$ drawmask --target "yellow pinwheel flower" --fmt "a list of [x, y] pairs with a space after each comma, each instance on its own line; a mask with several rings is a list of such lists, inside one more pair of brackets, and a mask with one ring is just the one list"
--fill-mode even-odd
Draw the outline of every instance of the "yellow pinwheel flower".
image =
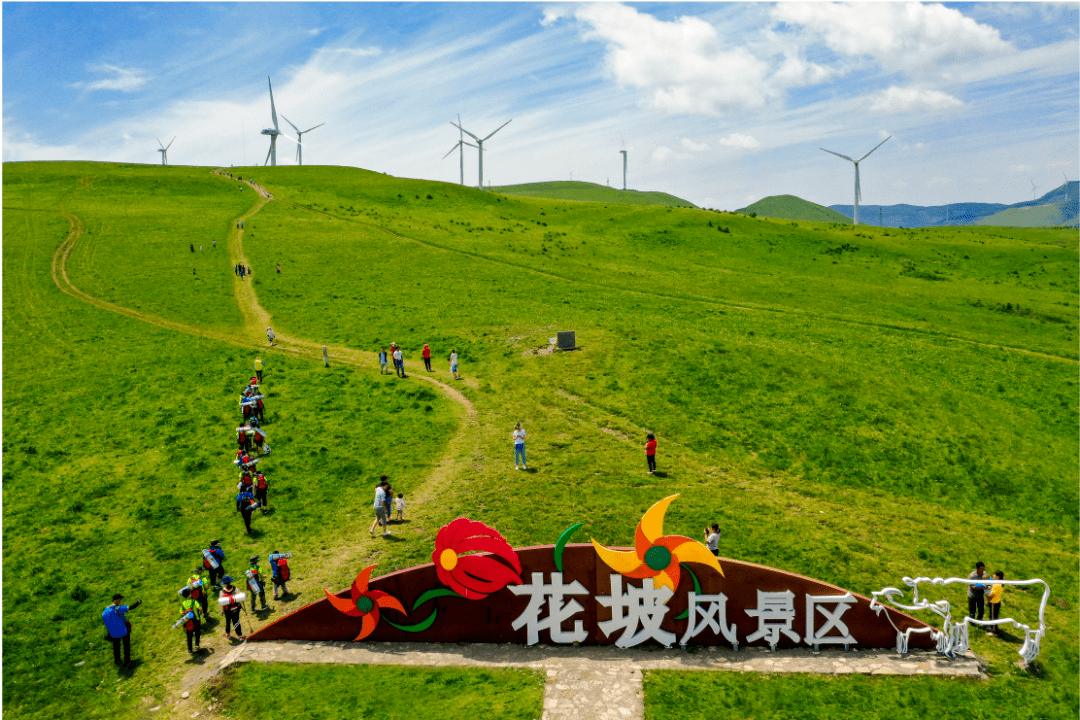
[[702, 543], [687, 537], [674, 535], [668, 536], [663, 535], [663, 518], [670, 503], [680, 495], [676, 494], [659, 501], [646, 512], [636, 529], [634, 551], [616, 551], [603, 546], [591, 539], [593, 545], [601, 559], [613, 570], [628, 578], [653, 578], [654, 589], [664, 585], [674, 592], [680, 580], [680, 562], [699, 563], [711, 567], [723, 576], [723, 571], [716, 557]]

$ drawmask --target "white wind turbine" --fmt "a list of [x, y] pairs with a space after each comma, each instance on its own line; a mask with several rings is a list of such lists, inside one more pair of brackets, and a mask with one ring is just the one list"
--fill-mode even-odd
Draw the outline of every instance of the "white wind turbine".
[[298, 135], [297, 142], [297, 164], [302, 166], [302, 135], [326, 124], [322, 123], [307, 130], [300, 132], [296, 125], [291, 122], [282, 114], [282, 118], [292, 126]]
[[159, 148], [158, 152], [162, 153], [162, 165], [167, 165], [167, 150], [175, 140], [175, 135], [174, 137], [167, 146], [163, 146], [159, 138], [155, 138], [159, 141]]
[[477, 143], [479, 159], [479, 169], [478, 188], [483, 190], [483, 143], [512, 121], [512, 118], [483, 139], [478, 138], [477, 136], [466, 130], [458, 124], [454, 122], [450, 123], [465, 133], [470, 135]]
[[455, 144], [442, 159], [444, 159], [450, 155], [456, 149], [460, 149], [460, 184], [464, 186], [464, 171], [463, 150], [464, 146], [477, 147], [477, 146], [463, 140], [463, 134], [460, 127], [460, 115], [458, 115], [459, 139], [458, 143]]
[[619, 150], [623, 157], [623, 190], [625, 191], [627, 188], [626, 178], [627, 174], [627, 150]]
[[270, 145], [267, 157], [264, 161], [264, 167], [268, 161], [271, 166], [276, 166], [276, 141], [278, 136], [282, 134], [279, 129], [276, 111], [273, 99], [272, 90], [272, 85], [268, 76], [268, 84], [270, 92], [272, 119], [274, 124], [273, 128], [262, 129], [261, 134], [270, 136]]
[[855, 160], [847, 156], [822, 148], [819, 149], [847, 160], [853, 163], [855, 168], [854, 189], [854, 214], [853, 221], [854, 225], [858, 226], [858, 216], [859, 202], [861, 199], [861, 192], [859, 170], [859, 163], [892, 137], [890, 136], [876, 146], [857, 160]]
[[1029, 178], [1029, 182], [1031, 183], [1033, 192], [1033, 203], [1037, 198], [1037, 190], [1042, 186], [1036, 186], [1031, 178]]

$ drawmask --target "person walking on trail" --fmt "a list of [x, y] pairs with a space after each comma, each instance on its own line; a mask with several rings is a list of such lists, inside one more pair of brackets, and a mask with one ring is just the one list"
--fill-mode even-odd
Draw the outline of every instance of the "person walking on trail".
[[381, 370], [381, 374], [388, 374], [388, 368], [387, 370], [388, 360], [388, 356], [387, 351], [385, 347], [382, 347], [378, 355]]
[[450, 370], [454, 379], [460, 379], [460, 376], [458, 374], [458, 356], [456, 350], [452, 349], [450, 356]]
[[276, 271], [279, 275], [281, 272], [281, 266], [279, 262], [276, 266]]
[[403, 353], [400, 347], [395, 346], [395, 349], [393, 355], [395, 363], [395, 368], [399, 377], [403, 378], [407, 377], [404, 370], [403, 357]]
[[268, 556], [268, 560], [271, 570], [271, 577], [273, 585], [273, 599], [279, 600], [279, 587], [281, 598], [284, 600], [288, 594], [286, 583], [290, 577], [290, 570], [286, 559], [292, 557], [291, 553], [280, 553], [275, 550]]
[[369, 530], [370, 534], [374, 535], [376, 526], [381, 524], [383, 528], [383, 537], [391, 535], [387, 527], [387, 521], [385, 505], [386, 493], [389, 485], [384, 478], [376, 488], [373, 507], [374, 507], [376, 517]]
[[264, 516], [268, 508], [268, 482], [262, 472], [258, 473], [254, 483], [254, 495], [256, 499], [260, 504]]
[[190, 595], [191, 599], [196, 600], [201, 606], [204, 619], [209, 617], [209, 609], [207, 583], [201, 576], [202, 568], [196, 568], [195, 574], [191, 575], [189, 578], [187, 587], [190, 591]]
[[645, 447], [648, 468], [648, 474], [654, 474], [656, 469], [656, 464], [655, 459], [657, 442], [654, 433], [647, 433], [647, 441]]
[[[118, 593], [112, 597], [112, 604], [106, 607], [102, 613], [102, 619], [106, 629], [106, 633], [113, 646], [115, 665], [130, 665], [130, 649], [131, 623], [126, 620], [126, 613], [135, 609], [141, 604], [141, 600], [137, 600], [133, 605], [119, 605], [124, 596]], [[121, 662], [121, 644], [123, 648], [123, 662]]]
[[521, 423], [518, 421], [512, 435], [515, 451], [515, 468], [520, 470], [524, 469], [527, 470], [526, 462], [525, 443], [526, 432], [522, 427]]
[[262, 375], [265, 365], [259, 356], [255, 358], [254, 365], [254, 370], [256, 374], [256, 378], [260, 384], [262, 381]]
[[424, 361], [427, 372], [432, 372], [431, 361], [431, 352], [428, 344], [425, 343], [423, 347], [422, 354]]
[[269, 343], [272, 347], [275, 343], [275, 334], [272, 328], [268, 326], [266, 330], [267, 338], [268, 336]]
[[[969, 617], [979, 620], [983, 620], [984, 610], [985, 591], [987, 588], [987, 583], [975, 582], [968, 585], [967, 593], [969, 613]], [[968, 579], [977, 581], [989, 579], [985, 571], [985, 564], [981, 561], [976, 563], [975, 570], [969, 574]]]
[[222, 606], [225, 619], [225, 638], [231, 639], [230, 631], [234, 625], [237, 638], [241, 641], [245, 640], [241, 627], [240, 620], [241, 609], [246, 611], [242, 603], [245, 598], [244, 594], [238, 591], [233, 584], [234, 580], [231, 576], [226, 576], [222, 579], [223, 589], [219, 602]]
[[265, 601], [265, 584], [258, 568], [259, 555], [254, 555], [249, 558], [249, 568], [245, 573], [248, 588], [252, 594], [252, 605], [254, 610], [256, 596], [258, 596], [262, 606], [262, 610], [267, 610], [269, 609]]
[[251, 492], [241, 490], [238, 494], [236, 500], [236, 508], [241, 513], [246, 529], [248, 535], [252, 535], [251, 519], [252, 515], [258, 504]]
[[215, 580], [219, 580], [226, 574], [223, 565], [225, 558], [225, 554], [218, 540], [211, 540], [208, 547], [202, 551], [203, 559], [203, 566], [207, 569], [209, 574], [208, 581], [211, 586], [217, 586]]
[[181, 622], [186, 632], [187, 646], [189, 654], [194, 654], [200, 650], [201, 632], [201, 619], [202, 609], [198, 601], [191, 598], [191, 590], [185, 587], [181, 592], [184, 599], [181, 604]]

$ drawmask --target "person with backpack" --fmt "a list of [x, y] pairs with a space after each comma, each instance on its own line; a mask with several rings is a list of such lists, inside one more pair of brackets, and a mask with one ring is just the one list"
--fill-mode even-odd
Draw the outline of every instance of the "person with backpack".
[[241, 490], [236, 497], [236, 505], [237, 511], [241, 513], [245, 524], [246, 530], [249, 536], [252, 534], [251, 519], [254, 510], [258, 508], [258, 504], [251, 492]]
[[249, 426], [242, 426], [237, 429], [237, 440], [239, 449], [246, 452], [250, 452], [252, 443], [251, 438], [248, 434]]
[[262, 606], [262, 610], [267, 610], [269, 609], [265, 601], [265, 588], [264, 583], [257, 565], [259, 557], [258, 555], [254, 555], [249, 558], [249, 567], [245, 574], [248, 588], [252, 594], [252, 603], [254, 608], [256, 594]]
[[382, 347], [379, 353], [379, 361], [381, 370], [381, 374], [388, 374], [388, 368], [387, 370], [388, 360], [387, 351], [385, 347]]
[[273, 599], [277, 600], [279, 597], [279, 586], [282, 599], [288, 594], [286, 583], [290, 578], [290, 570], [286, 559], [292, 557], [291, 553], [280, 553], [275, 550], [268, 557], [272, 575], [273, 591]]
[[[118, 593], [113, 595], [112, 602], [102, 613], [102, 620], [106, 628], [106, 638], [113, 644], [114, 660], [116, 665], [130, 665], [130, 652], [131, 623], [126, 620], [126, 613], [135, 609], [142, 603], [141, 599], [136, 601], [133, 605], [119, 605], [124, 596]], [[123, 648], [123, 662], [121, 662], [121, 644]]]
[[203, 566], [209, 571], [208, 583], [212, 586], [216, 586], [215, 578], [220, 579], [224, 577], [225, 573], [223, 565], [226, 556], [218, 540], [211, 540], [208, 548], [202, 550], [203, 562]]
[[240, 614], [242, 610], [246, 611], [242, 601], [246, 599], [245, 593], [237, 591], [233, 584], [235, 580], [230, 576], [225, 576], [222, 580], [224, 586], [218, 602], [222, 606], [225, 619], [225, 638], [231, 639], [230, 631], [234, 626], [238, 640], [245, 640], [241, 627]]
[[262, 375], [265, 365], [259, 356], [255, 358], [254, 365], [254, 369], [257, 378], [260, 383], [262, 382]]
[[208, 593], [205, 582], [201, 575], [202, 568], [196, 568], [195, 574], [189, 576], [188, 585], [184, 588], [189, 590], [191, 599], [196, 600], [200, 605], [204, 619], [209, 617]]
[[254, 495], [255, 489], [254, 482], [250, 473], [244, 470], [240, 477], [240, 481], [237, 486], [238, 491], [242, 493], [246, 492]]
[[267, 497], [268, 489], [268, 483], [264, 475], [260, 471], [255, 480], [255, 484], [254, 495], [256, 499], [260, 504], [263, 514], [265, 514], [268, 507], [268, 501]]
[[186, 587], [182, 591], [183, 600], [181, 604], [181, 617], [177, 624], [182, 624], [186, 632], [187, 646], [189, 654], [194, 654], [200, 649], [201, 631], [201, 617], [202, 609], [198, 601], [191, 598], [191, 589]]

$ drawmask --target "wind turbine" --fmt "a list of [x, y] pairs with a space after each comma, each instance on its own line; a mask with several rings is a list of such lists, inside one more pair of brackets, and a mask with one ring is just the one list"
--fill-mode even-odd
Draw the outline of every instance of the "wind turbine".
[[162, 153], [162, 165], [167, 165], [167, 150], [175, 140], [175, 135], [174, 137], [167, 146], [162, 146], [159, 138], [155, 138], [159, 141], [159, 148], [158, 152]]
[[470, 135], [477, 143], [479, 159], [479, 169], [478, 188], [483, 191], [483, 143], [512, 121], [512, 118], [483, 139], [479, 138], [456, 123], [450, 123], [463, 132]]
[[261, 134], [270, 136], [270, 145], [267, 157], [264, 161], [264, 166], [269, 162], [271, 166], [276, 166], [276, 141], [278, 136], [282, 134], [279, 129], [276, 111], [274, 104], [272, 92], [272, 85], [268, 76], [268, 84], [270, 91], [270, 96], [272, 117], [274, 125], [273, 128], [262, 129]]
[[460, 169], [461, 177], [460, 184], [464, 186], [464, 173], [463, 146], [478, 147], [463, 140], [463, 135], [460, 128], [460, 115], [458, 115], [459, 136], [459, 140], [442, 159], [444, 159], [452, 153], [456, 149], [460, 149]]
[[1037, 190], [1042, 186], [1036, 186], [1033, 181], [1029, 177], [1029, 182], [1031, 183], [1033, 191], [1033, 203], [1037, 198], [1037, 194], [1036, 196]]
[[324, 123], [300, 132], [296, 125], [291, 122], [282, 114], [282, 118], [291, 125], [298, 134], [297, 143], [297, 157], [298, 165], [302, 165], [302, 135], [326, 124]]
[[861, 199], [861, 192], [859, 170], [859, 163], [887, 141], [892, 136], [889, 136], [871, 150], [857, 160], [855, 160], [847, 156], [822, 148], [819, 149], [847, 160], [853, 163], [855, 167], [854, 192], [854, 211], [853, 216], [854, 225], [858, 226], [858, 214], [859, 202]]
[[627, 188], [626, 178], [627, 172], [627, 150], [619, 150], [623, 157], [623, 181], [624, 179], [623, 188], [624, 192]]

